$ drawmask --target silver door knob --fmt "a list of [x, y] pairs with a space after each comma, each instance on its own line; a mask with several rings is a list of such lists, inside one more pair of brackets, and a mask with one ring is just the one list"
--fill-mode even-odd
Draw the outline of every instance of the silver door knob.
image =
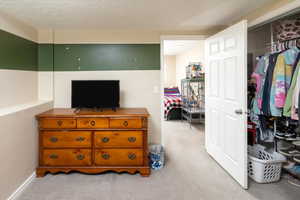
[[239, 115], [242, 115], [243, 113], [242, 109], [238, 109], [234, 111], [236, 112], [235, 113]]

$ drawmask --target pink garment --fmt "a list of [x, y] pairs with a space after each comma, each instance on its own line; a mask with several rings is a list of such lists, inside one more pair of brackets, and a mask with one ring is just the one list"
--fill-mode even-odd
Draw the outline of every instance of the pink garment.
[[[262, 80], [262, 78], [260, 74], [253, 72], [251, 76], [251, 77], [256, 79], [256, 93], [258, 93], [261, 88]], [[263, 99], [259, 98], [258, 97], [257, 102], [259, 109], [263, 108], [262, 107], [262, 100]]]
[[[277, 57], [277, 59], [273, 75], [272, 88], [273, 86], [275, 90], [274, 101], [276, 108], [283, 108], [285, 103], [287, 93], [288, 89], [290, 86], [292, 76], [292, 72], [293, 66], [288, 64], [288, 63], [285, 58], [285, 54], [283, 53]], [[291, 50], [287, 50], [292, 53], [295, 52]]]
[[286, 98], [286, 88], [288, 88], [290, 87], [285, 85], [288, 85], [283, 81], [277, 80], [276, 83], [275, 103], [276, 107], [280, 108], [284, 107]]

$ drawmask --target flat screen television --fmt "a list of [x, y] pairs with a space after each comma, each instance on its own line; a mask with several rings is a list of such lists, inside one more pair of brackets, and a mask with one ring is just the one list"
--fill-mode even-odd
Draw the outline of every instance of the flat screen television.
[[114, 109], [119, 107], [120, 91], [119, 80], [72, 80], [72, 108], [112, 108]]

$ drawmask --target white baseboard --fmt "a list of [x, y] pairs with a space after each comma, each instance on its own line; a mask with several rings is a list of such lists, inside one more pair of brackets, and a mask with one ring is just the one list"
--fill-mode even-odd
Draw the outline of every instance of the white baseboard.
[[15, 200], [22, 192], [35, 178], [36, 177], [36, 173], [34, 171], [18, 188], [6, 199], [9, 200]]

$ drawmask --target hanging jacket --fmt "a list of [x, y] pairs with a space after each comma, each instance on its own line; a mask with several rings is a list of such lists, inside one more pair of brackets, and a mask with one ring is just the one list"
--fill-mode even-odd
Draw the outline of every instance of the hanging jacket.
[[296, 120], [300, 119], [298, 117], [297, 111], [299, 100], [298, 102], [299, 97], [300, 87], [300, 71], [299, 71], [296, 82], [292, 97], [291, 108], [291, 118], [295, 120]]
[[264, 84], [268, 67], [269, 61], [269, 55], [265, 55], [261, 57], [258, 62], [255, 70], [252, 75], [252, 77], [256, 79], [256, 83], [257, 87], [256, 88], [256, 97], [258, 108], [261, 109], [262, 107], [262, 97]]
[[289, 89], [292, 77], [292, 70], [294, 63], [295, 62], [299, 52], [299, 48], [292, 48], [288, 50], [287, 50], [279, 55], [277, 59], [273, 75], [272, 82], [270, 98], [270, 105], [271, 115], [274, 116], [281, 116], [282, 114], [282, 109], [284, 106], [287, 93], [288, 89]]
[[294, 91], [297, 83], [297, 79], [300, 74], [299, 75], [300, 63], [299, 61], [300, 57], [300, 53], [299, 53], [296, 60], [293, 68], [292, 81], [289, 89], [287, 94], [285, 104], [283, 110], [283, 115], [286, 117], [291, 117], [292, 102], [293, 94]]
[[295, 120], [299, 120], [297, 112], [297, 110], [296, 105], [297, 107], [299, 106], [295, 104], [299, 103], [298, 102], [300, 87], [300, 76], [297, 76], [297, 80], [295, 88], [293, 92], [291, 109], [291, 118]]
[[264, 85], [266, 74], [267, 69], [268, 65], [268, 55], [265, 55], [260, 58], [256, 66], [256, 68], [252, 75], [250, 76], [253, 78], [255, 78], [256, 82], [256, 92], [253, 104], [252, 105], [252, 111], [256, 114], [261, 114], [262, 102], [263, 87]]
[[276, 107], [275, 103], [276, 89], [276, 83], [277, 73], [279, 72], [278, 68], [282, 68], [281, 67], [284, 61], [284, 57], [281, 53], [278, 57], [276, 61], [276, 64], [274, 68], [273, 77], [271, 79], [271, 87], [270, 94], [269, 99], [270, 97], [269, 104], [271, 116], [281, 116], [282, 110], [280, 108]]
[[279, 54], [280, 53], [275, 53], [270, 55], [268, 61], [268, 69], [266, 75], [264, 84], [263, 88], [262, 101], [262, 113], [265, 115], [269, 116], [271, 115], [270, 106], [270, 96], [272, 81], [273, 74], [277, 58]]

